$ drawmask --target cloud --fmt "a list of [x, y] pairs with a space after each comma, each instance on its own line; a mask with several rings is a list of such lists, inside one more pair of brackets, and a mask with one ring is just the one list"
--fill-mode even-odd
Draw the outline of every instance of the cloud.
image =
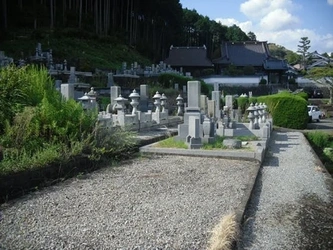
[[245, 32], [246, 33], [253, 30], [253, 25], [251, 21], [240, 22], [233, 18], [221, 19], [223, 18], [218, 18], [214, 20], [222, 24], [222, 25], [231, 26], [235, 24], [236, 25], [241, 28], [241, 30]]
[[307, 29], [285, 29], [287, 30], [275, 31], [268, 32], [266, 31], [260, 31], [254, 32], [256, 35], [258, 40], [263, 41], [267, 41], [271, 43], [275, 43], [283, 46], [290, 50], [296, 52], [298, 48], [299, 42], [301, 37], [308, 37], [310, 41], [310, 47], [309, 51], [312, 52], [316, 50], [320, 53], [327, 52], [333, 52], [333, 34], [328, 33], [324, 35], [320, 35], [313, 30]]
[[271, 1], [263, 0], [247, 0], [247, 1], [241, 4], [240, 7], [240, 11], [246, 16], [251, 19], [253, 19], [257, 20], [262, 18], [271, 12], [276, 10], [279, 9], [291, 9], [295, 6], [294, 5], [291, 0], [269, 0]]
[[[328, 53], [333, 52], [333, 34], [329, 33], [321, 35], [315, 30], [300, 28], [300, 19], [296, 16], [292, 14], [295, 8], [302, 8], [302, 6], [298, 6], [291, 0], [246, 0], [240, 6], [240, 10], [249, 20], [241, 22], [233, 18], [220, 18], [215, 21], [220, 22], [224, 25], [231, 26], [235, 24], [241, 28], [246, 34], [250, 31], [254, 32], [259, 41], [267, 41], [270, 43], [275, 43], [283, 46], [295, 52], [297, 51], [299, 43], [301, 37], [308, 37], [311, 41], [310, 46], [311, 44], [310, 52], [317, 50], [319, 53], [328, 52]], [[327, 0], [328, 4], [333, 5], [333, 0]]]
[[283, 9], [277, 9], [272, 11], [265, 16], [260, 20], [260, 27], [268, 31], [277, 31], [296, 26], [299, 22], [298, 18], [291, 15], [287, 10]]

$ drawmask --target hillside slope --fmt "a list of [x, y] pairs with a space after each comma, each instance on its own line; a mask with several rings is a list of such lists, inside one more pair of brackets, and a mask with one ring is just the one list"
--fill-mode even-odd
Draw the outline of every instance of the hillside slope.
[[6, 56], [13, 57], [15, 61], [23, 58], [25, 59], [35, 54], [37, 43], [41, 43], [43, 52], [48, 51], [52, 48], [54, 63], [62, 63], [65, 58], [70, 66], [76, 66], [78, 70], [85, 71], [94, 71], [96, 68], [106, 70], [112, 70], [119, 69], [124, 61], [129, 65], [135, 61], [142, 65], [151, 65], [150, 60], [141, 55], [138, 51], [125, 45], [115, 37], [98, 37], [92, 34], [90, 34], [83, 36], [77, 36], [74, 34], [64, 34], [58, 35], [47, 33], [41, 33], [37, 34], [31, 33], [18, 33], [1, 42], [0, 50], [5, 51]]

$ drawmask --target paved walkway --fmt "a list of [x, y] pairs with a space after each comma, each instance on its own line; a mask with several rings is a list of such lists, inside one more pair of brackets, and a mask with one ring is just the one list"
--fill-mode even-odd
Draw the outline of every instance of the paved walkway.
[[285, 250], [290, 249], [333, 249], [333, 221], [332, 192], [333, 182], [331, 177], [326, 172], [304, 136], [301, 132], [280, 132], [274, 131], [269, 145], [265, 160], [258, 177], [252, 197], [245, 216], [245, 220], [243, 228], [243, 235], [238, 245], [238, 249], [258, 249], [262, 250], [281, 249]]

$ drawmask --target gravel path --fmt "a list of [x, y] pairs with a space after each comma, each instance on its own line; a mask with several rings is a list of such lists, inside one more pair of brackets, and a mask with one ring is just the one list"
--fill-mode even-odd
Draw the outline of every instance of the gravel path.
[[257, 163], [244, 161], [209, 158], [177, 156], [149, 156], [125, 162], [116, 167], [102, 169], [93, 173], [68, 180], [55, 186], [49, 187], [8, 203], [1, 206], [0, 225], [0, 249], [146, 249], [205, 249], [210, 231], [221, 218], [228, 213], [235, 210], [240, 203], [250, 177]]
[[257, 181], [251, 201], [246, 213], [246, 218], [243, 229], [243, 236], [239, 244], [238, 249], [258, 249], [262, 250], [281, 249], [285, 250], [292, 249], [312, 249], [310, 250], [318, 249], [322, 250], [327, 249], [333, 249], [333, 217], [332, 180], [327, 173], [323, 172], [312, 152], [311, 148], [308, 144], [303, 134], [299, 132], [273, 132], [271, 140], [269, 145], [269, 149], [259, 175]]

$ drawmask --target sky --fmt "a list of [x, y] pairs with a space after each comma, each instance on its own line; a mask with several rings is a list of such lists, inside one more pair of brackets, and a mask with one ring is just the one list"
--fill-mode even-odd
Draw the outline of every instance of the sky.
[[250, 31], [255, 33], [258, 41], [266, 41], [269, 43], [275, 43], [295, 52], [297, 51], [299, 43], [301, 37], [308, 37], [311, 42], [309, 52], [316, 51], [320, 53], [328, 52], [329, 54], [333, 52], [333, 0], [204, 0], [179, 0], [183, 7], [191, 10], [195, 9], [200, 14], [228, 26], [235, 24], [241, 28], [246, 34]]

